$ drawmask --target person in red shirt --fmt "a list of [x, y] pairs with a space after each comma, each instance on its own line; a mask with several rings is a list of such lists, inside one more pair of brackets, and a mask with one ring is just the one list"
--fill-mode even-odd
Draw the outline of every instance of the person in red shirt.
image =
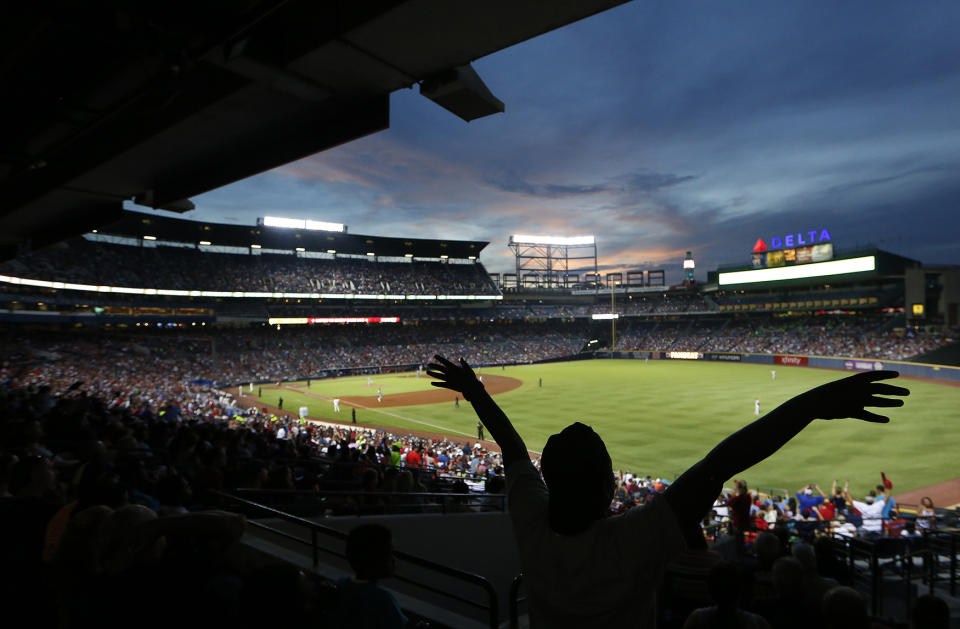
[[405, 461], [407, 467], [421, 467], [422, 458], [418, 448], [414, 448], [409, 452], [407, 453]]
[[835, 519], [836, 515], [836, 509], [835, 505], [832, 501], [828, 500], [819, 505], [819, 507], [815, 509], [819, 519], [825, 521], [829, 521]]
[[746, 481], [741, 479], [736, 481], [736, 489], [734, 495], [728, 500], [727, 505], [730, 510], [731, 520], [731, 533], [736, 537], [736, 546], [738, 553], [744, 552], [744, 534], [750, 527], [750, 515], [752, 500], [748, 490]]

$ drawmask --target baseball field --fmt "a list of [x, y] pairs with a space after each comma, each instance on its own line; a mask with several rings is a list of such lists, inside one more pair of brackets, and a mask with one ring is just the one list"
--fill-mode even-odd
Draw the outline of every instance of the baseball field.
[[[675, 477], [730, 433], [754, 420], [755, 399], [762, 414], [809, 388], [850, 374], [832, 370], [779, 366], [773, 379], [770, 366], [693, 361], [592, 360], [579, 362], [483, 369], [484, 384], [514, 423], [530, 450], [540, 451], [549, 435], [575, 420], [590, 424], [605, 439], [616, 469], [646, 475]], [[741, 474], [753, 486], [791, 489], [816, 482], [827, 492], [833, 479], [850, 479], [852, 491], [862, 494], [878, 482], [881, 469], [894, 481], [898, 493], [960, 477], [957, 455], [960, 451], [960, 387], [929, 381], [900, 378], [898, 382], [912, 391], [903, 408], [887, 410], [892, 422], [882, 425], [852, 420], [816, 421], [774, 456]], [[309, 417], [349, 422], [353, 407], [361, 424], [450, 434], [453, 439], [475, 439], [477, 419], [470, 405], [461, 400], [457, 408], [452, 392], [431, 387], [429, 377], [407, 373], [366, 376], [312, 381], [308, 390], [304, 382], [264, 386], [261, 399], [248, 400], [275, 407], [282, 396], [284, 410], [295, 414], [301, 405], [309, 408]], [[333, 413], [332, 398], [340, 398], [341, 413]], [[383, 400], [377, 402], [377, 389], [382, 390]]]

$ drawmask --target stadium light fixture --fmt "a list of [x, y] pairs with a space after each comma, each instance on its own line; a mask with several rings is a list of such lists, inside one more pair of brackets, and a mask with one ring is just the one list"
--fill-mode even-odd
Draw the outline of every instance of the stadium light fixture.
[[260, 249], [262, 245], [258, 244], [252, 244], [249, 246], [253, 249]]
[[204, 246], [209, 246], [212, 244], [211, 241], [207, 241], [204, 240], [200, 241], [199, 240], [199, 245]]
[[328, 249], [326, 252], [326, 253], [331, 254], [336, 254], [336, 250], [334, 249]]
[[420, 85], [420, 93], [455, 115], [468, 122], [478, 118], [504, 112], [504, 103], [495, 97], [469, 63], [465, 65], [447, 69], [423, 80]]
[[404, 257], [411, 258], [415, 255], [412, 253], [406, 253], [405, 252]]
[[475, 260], [478, 258], [475, 256], [468, 256], [468, 259], [471, 260]]
[[345, 232], [345, 225], [341, 223], [277, 217], [265, 216], [262, 220], [262, 225], [270, 227], [275, 227], [301, 229], [317, 231], [322, 231]]
[[144, 235], [143, 238], [145, 240], [153, 241], [157, 240], [157, 237], [156, 236], [148, 235]]
[[305, 228], [309, 230], [343, 232], [345, 228], [344, 224], [338, 223], [321, 221], [305, 220]]
[[876, 269], [876, 256], [865, 256], [864, 257], [836, 260], [825, 262], [743, 271], [720, 273], [718, 280], [720, 286], [727, 285], [749, 284], [774, 281], [820, 277], [872, 271]]
[[303, 247], [296, 247], [296, 251], [300, 252], [304, 252], [307, 250]]
[[367, 252], [366, 255], [369, 256], [374, 256], [376, 255], [375, 252]]
[[440, 257], [440, 259], [448, 259], [449, 257], [448, 255], [442, 254]]
[[618, 319], [620, 314], [614, 313], [613, 314], [607, 313], [599, 313], [597, 314], [593, 314], [592, 317], [593, 320], [605, 320]]
[[566, 237], [567, 236], [540, 236], [524, 234], [515, 234], [510, 236], [510, 242], [515, 243], [537, 245], [590, 245], [595, 244], [595, 237], [591, 235]]

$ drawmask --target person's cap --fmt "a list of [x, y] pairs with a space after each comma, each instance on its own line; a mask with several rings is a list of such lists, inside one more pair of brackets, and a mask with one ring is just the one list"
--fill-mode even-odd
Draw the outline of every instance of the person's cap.
[[864, 502], [868, 504], [872, 504], [874, 502], [875, 498], [874, 496], [868, 495], [864, 497]]
[[804, 490], [804, 494], [809, 496], [813, 494], [813, 492], [812, 488], [808, 487]]

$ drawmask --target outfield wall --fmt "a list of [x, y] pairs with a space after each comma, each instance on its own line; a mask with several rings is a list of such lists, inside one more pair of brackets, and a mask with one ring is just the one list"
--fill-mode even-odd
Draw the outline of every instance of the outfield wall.
[[[829, 357], [786, 354], [763, 354], [719, 352], [671, 351], [617, 351], [615, 352], [597, 352], [588, 356], [595, 358], [653, 359], [662, 360], [705, 360], [727, 362], [739, 362], [769, 365], [774, 368], [778, 365], [821, 368], [856, 371], [881, 370], [885, 369], [898, 371], [903, 376], [919, 377], [960, 383], [960, 367], [917, 363], [902, 361], [839, 357]], [[569, 357], [574, 360], [580, 357]]]

